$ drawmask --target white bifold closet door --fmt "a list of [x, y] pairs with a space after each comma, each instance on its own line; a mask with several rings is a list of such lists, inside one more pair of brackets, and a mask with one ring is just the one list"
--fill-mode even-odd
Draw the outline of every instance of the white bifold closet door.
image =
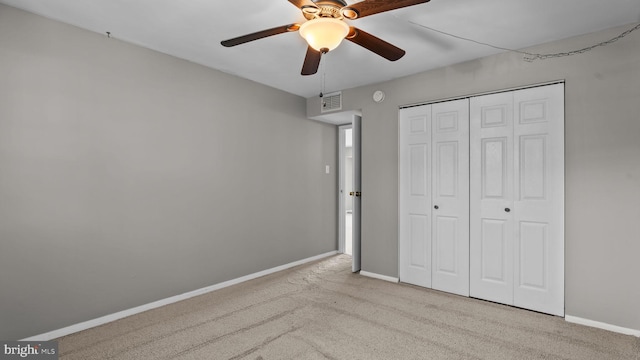
[[546, 86], [471, 98], [470, 110], [470, 296], [562, 316], [564, 313], [564, 84]]
[[468, 118], [469, 104], [468, 99], [414, 107], [400, 110], [399, 118], [400, 142], [400, 281], [467, 296], [469, 295], [469, 135]]

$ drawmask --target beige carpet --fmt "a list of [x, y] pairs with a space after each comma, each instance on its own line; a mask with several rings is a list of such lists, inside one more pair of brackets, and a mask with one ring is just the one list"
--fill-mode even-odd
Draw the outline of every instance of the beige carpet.
[[59, 339], [60, 359], [248, 359], [252, 360], [297, 359], [547, 359], [603, 360], [608, 359], [640, 360], [640, 338], [632, 337], [567, 323], [561, 318], [406, 285], [390, 283], [350, 273], [350, 257], [342, 255], [261, 278], [137, 315]]

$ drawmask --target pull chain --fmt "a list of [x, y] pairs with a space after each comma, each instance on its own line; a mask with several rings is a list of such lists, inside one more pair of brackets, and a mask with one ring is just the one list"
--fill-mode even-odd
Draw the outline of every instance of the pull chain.
[[322, 69], [322, 92], [325, 93], [326, 91], [326, 61], [327, 59], [325, 55], [325, 61], [323, 61], [321, 65]]
[[326, 84], [326, 76], [325, 67], [324, 63], [326, 62], [326, 56], [322, 56], [324, 57], [324, 61], [321, 60], [320, 64], [321, 82], [321, 89], [319, 97], [320, 95], [321, 99], [324, 95]]

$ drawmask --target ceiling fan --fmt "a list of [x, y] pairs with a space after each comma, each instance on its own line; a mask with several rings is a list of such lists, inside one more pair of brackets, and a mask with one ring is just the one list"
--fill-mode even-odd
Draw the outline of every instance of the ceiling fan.
[[321, 56], [334, 49], [345, 39], [357, 44], [391, 61], [395, 61], [404, 56], [405, 51], [360, 29], [348, 25], [344, 20], [354, 20], [379, 13], [428, 2], [429, 0], [364, 0], [348, 6], [344, 0], [287, 0], [300, 9], [307, 21], [301, 24], [295, 23], [264, 30], [220, 42], [224, 47], [231, 47], [267, 37], [284, 33], [299, 31], [300, 35], [307, 41], [308, 47], [301, 73], [303, 75], [311, 75], [317, 72], [320, 62]]

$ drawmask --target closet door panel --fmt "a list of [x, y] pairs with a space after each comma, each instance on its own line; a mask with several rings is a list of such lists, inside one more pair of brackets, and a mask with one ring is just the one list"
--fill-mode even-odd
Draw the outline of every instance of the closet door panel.
[[515, 148], [515, 187], [514, 220], [516, 224], [514, 267], [515, 282], [514, 291], [514, 305], [560, 316], [564, 315], [564, 163], [564, 84], [547, 86], [514, 91], [514, 134], [517, 144]]
[[510, 254], [507, 252], [508, 246], [509, 235], [506, 230], [507, 226], [507, 222], [499, 219], [483, 219], [481, 225], [481, 233], [479, 238], [481, 251], [480, 258], [480, 279], [485, 282], [497, 284], [501, 286], [508, 286], [511, 280], [508, 274], [511, 267], [510, 260]]
[[432, 185], [432, 216], [432, 287], [435, 289], [467, 296], [469, 295], [469, 127], [468, 119], [469, 111], [468, 98], [461, 100], [432, 104]]
[[431, 190], [431, 156], [431, 106], [421, 106], [400, 110], [399, 116], [400, 170], [399, 238], [400, 266], [400, 281], [431, 288], [432, 251], [431, 236], [432, 219], [431, 208], [432, 197]]
[[472, 98], [470, 104], [470, 281], [470, 296], [508, 304], [513, 304], [513, 251], [514, 225], [512, 208], [513, 204], [513, 93], [500, 93]]

